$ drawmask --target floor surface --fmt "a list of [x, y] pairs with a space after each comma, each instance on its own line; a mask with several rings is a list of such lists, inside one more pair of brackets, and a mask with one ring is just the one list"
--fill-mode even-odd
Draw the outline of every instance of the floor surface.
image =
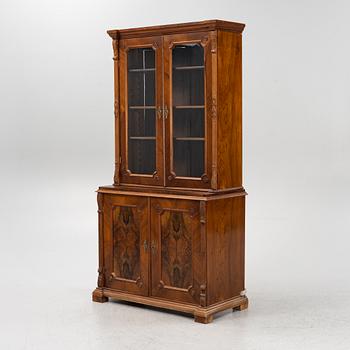
[[61, 349], [176, 349], [285, 349], [318, 349], [349, 349], [350, 341], [350, 295], [317, 296], [301, 297], [251, 294], [251, 305], [248, 311], [238, 312], [225, 311], [218, 315], [212, 324], [206, 325], [195, 323], [192, 317], [173, 312], [168, 312], [124, 302], [92, 303], [89, 297], [90, 290], [72, 289], [53, 291], [46, 289], [34, 289], [24, 297], [20, 291], [8, 290], [9, 299], [1, 301], [1, 326], [0, 349], [16, 349]]

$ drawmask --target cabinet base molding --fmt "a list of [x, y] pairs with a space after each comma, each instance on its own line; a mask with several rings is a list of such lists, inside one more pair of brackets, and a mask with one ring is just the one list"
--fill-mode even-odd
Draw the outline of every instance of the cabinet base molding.
[[238, 296], [215, 304], [207, 307], [200, 307], [200, 306], [177, 302], [170, 301], [157, 298], [137, 295], [121, 292], [106, 288], [96, 288], [92, 294], [92, 299], [93, 301], [102, 303], [108, 301], [108, 298], [112, 298], [151, 306], [166, 309], [174, 310], [194, 315], [195, 322], [207, 324], [212, 322], [214, 314], [229, 309], [242, 311], [248, 308], [248, 298], [245, 296]]

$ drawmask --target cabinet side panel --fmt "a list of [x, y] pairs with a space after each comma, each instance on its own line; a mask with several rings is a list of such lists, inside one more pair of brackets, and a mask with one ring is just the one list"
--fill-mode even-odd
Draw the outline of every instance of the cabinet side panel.
[[208, 303], [209, 305], [237, 296], [244, 290], [245, 230], [244, 223], [245, 225], [245, 196], [240, 197], [228, 198], [208, 202], [207, 217], [207, 263]]
[[242, 38], [241, 34], [234, 33], [223, 31], [218, 31], [218, 101], [217, 112], [218, 123], [217, 127], [218, 143], [218, 161], [218, 188], [221, 189], [235, 187], [240, 187], [242, 184]]

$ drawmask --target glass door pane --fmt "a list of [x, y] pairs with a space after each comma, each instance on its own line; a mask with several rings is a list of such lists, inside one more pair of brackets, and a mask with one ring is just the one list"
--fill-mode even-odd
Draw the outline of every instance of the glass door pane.
[[127, 51], [127, 73], [128, 119], [127, 123], [128, 147], [128, 167], [131, 172], [137, 174], [147, 174], [152, 175], [156, 170], [156, 109], [155, 104], [156, 97], [155, 82], [156, 78], [155, 57], [155, 52], [153, 48], [132, 48]]
[[204, 162], [205, 148], [205, 111], [204, 76], [205, 72], [204, 67], [204, 50], [202, 46], [196, 43], [196, 44], [175, 45], [172, 50], [172, 86], [173, 146], [173, 168], [176, 176], [185, 177], [201, 177], [204, 172], [205, 160]]

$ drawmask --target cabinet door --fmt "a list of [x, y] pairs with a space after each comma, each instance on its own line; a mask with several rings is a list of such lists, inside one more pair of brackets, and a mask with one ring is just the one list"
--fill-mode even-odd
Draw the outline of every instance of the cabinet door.
[[203, 239], [201, 247], [201, 236], [199, 213], [199, 202], [194, 201], [151, 198], [151, 249], [152, 295], [158, 297], [190, 303], [200, 304], [201, 290], [205, 284], [204, 279], [204, 270], [205, 266], [204, 255], [204, 248]]
[[210, 33], [194, 33], [164, 36], [164, 104], [166, 127], [166, 135], [165, 139], [166, 147], [165, 157], [166, 161], [166, 185], [173, 186], [200, 188], [210, 188], [212, 172], [212, 113], [215, 113], [215, 99], [213, 99], [213, 87], [212, 80], [215, 69], [213, 72], [212, 42]]
[[105, 195], [103, 215], [105, 249], [104, 253], [106, 268], [106, 286], [110, 288], [142, 295], [148, 295], [148, 267], [149, 263], [148, 244], [149, 231], [148, 224], [149, 220], [148, 199], [144, 197], [123, 196], [115, 195]]
[[161, 118], [162, 96], [162, 37], [151, 37], [149, 38], [125, 39], [120, 41], [120, 119], [121, 138], [120, 142], [121, 152], [120, 183], [151, 185], [163, 185], [163, 123]]

